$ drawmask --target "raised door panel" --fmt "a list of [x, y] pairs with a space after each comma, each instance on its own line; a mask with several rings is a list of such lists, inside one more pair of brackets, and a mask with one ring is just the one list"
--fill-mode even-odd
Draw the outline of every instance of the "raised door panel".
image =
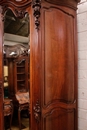
[[[63, 11], [59, 10], [52, 10], [54, 11], [46, 12], [45, 13], [45, 54], [44, 52], [45, 58], [45, 64], [44, 62], [45, 68], [45, 104], [46, 104], [51, 101], [56, 99], [65, 101], [66, 102], [73, 102], [74, 100], [74, 47], [73, 49], [74, 43], [74, 39], [73, 35], [74, 35], [73, 27], [74, 21], [73, 17], [66, 14]], [[57, 89], [54, 89], [55, 88]]]
[[46, 130], [52, 130], [56, 129], [63, 130], [74, 130], [74, 110], [68, 111], [64, 109], [59, 108], [55, 108], [55, 109], [48, 113], [47, 114], [44, 118], [43, 123], [44, 121], [43, 129]]
[[43, 79], [44, 79], [42, 91], [42, 108], [43, 130], [52, 130], [57, 128], [61, 130], [65, 130], [63, 129], [70, 130], [75, 130], [74, 124], [75, 126], [76, 124], [75, 123], [76, 103], [75, 104], [76, 98], [75, 93], [76, 93], [75, 78], [75, 52], [74, 54], [75, 42], [74, 38], [75, 32], [74, 28], [75, 24], [74, 12], [73, 14], [69, 14], [65, 9], [60, 8], [54, 9], [56, 8], [51, 8], [49, 9], [44, 9], [43, 14], [43, 19], [44, 19], [43, 23], [43, 27], [42, 32], [44, 36], [43, 40], [42, 38], [43, 48], [43, 52], [42, 56], [43, 62], [43, 70], [44, 74]]

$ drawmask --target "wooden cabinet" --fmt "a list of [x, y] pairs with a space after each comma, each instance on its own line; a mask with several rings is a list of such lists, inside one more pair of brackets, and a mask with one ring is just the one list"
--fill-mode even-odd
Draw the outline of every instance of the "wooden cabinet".
[[[4, 0], [4, 2], [0, 1], [0, 5], [2, 6], [3, 13], [8, 8], [10, 8], [14, 13], [17, 17], [23, 17], [26, 13], [27, 11], [30, 15], [30, 51], [31, 49], [30, 56], [30, 98], [31, 102], [30, 106], [31, 120], [31, 130], [51, 130], [55, 129], [64, 130], [77, 130], [78, 128], [78, 121], [77, 119], [78, 113], [77, 109], [78, 105], [77, 99], [78, 95], [77, 88], [77, 81], [78, 83], [77, 76], [77, 47], [76, 14], [77, 4], [80, 0], [41, 0], [43, 1], [37, 0], [33, 1], [29, 0], [25, 0], [19, 1], [14, 0], [8, 1]], [[3, 82], [2, 74], [2, 69], [0, 71], [0, 110], [3, 111], [3, 90], [2, 86]], [[2, 43], [3, 29], [2, 18], [2, 14], [0, 14], [0, 48], [2, 51]], [[0, 129], [3, 130], [2, 119], [3, 115], [0, 111]], [[20, 77], [20, 73], [16, 70], [19, 76], [15, 77], [16, 81], [25, 83], [23, 82], [25, 81], [17, 81], [23, 78]], [[4, 52], [0, 51], [0, 59], [4, 58], [2, 57], [3, 53]], [[1, 68], [2, 68], [2, 60], [0, 60], [0, 64]], [[16, 69], [21, 65], [16, 64]], [[12, 79], [10, 83], [12, 83], [14, 79]], [[21, 88], [16, 88], [16, 90]]]

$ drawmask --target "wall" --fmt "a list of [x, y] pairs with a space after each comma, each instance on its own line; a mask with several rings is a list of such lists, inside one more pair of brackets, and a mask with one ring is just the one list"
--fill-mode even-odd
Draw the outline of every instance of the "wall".
[[78, 130], [87, 130], [87, 0], [80, 0], [82, 1], [78, 4], [77, 17], [78, 38]]

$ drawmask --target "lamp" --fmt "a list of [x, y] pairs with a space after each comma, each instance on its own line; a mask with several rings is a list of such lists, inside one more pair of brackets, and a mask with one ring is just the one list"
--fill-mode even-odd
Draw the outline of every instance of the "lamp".
[[4, 87], [7, 87], [8, 85], [8, 66], [4, 66]]

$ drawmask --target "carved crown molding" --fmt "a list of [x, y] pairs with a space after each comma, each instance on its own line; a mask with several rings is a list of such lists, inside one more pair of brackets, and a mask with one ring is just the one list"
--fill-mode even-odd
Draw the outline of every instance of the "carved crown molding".
[[0, 0], [0, 6], [2, 6], [3, 11], [3, 15], [5, 13], [7, 9], [11, 9], [14, 13], [16, 16], [21, 18], [24, 17], [25, 13], [26, 15], [26, 10], [31, 4], [31, 0], [19, 0], [21, 1], [15, 0], [10, 0], [6, 1], [8, 0], [2, 0], [4, 1]]
[[1, 6], [3, 11], [2, 14], [6, 14], [5, 13], [7, 9], [11, 9], [12, 10], [16, 17], [23, 18], [27, 12], [26, 9], [30, 6], [32, 5], [33, 11], [34, 9], [33, 14], [35, 18], [35, 24], [37, 31], [39, 29], [40, 21], [39, 22], [40, 12], [41, 4], [41, 0], [19, 0], [21, 1], [17, 0], [10, 0], [6, 1], [8, 0], [2, 0], [4, 1], [0, 0], [0, 6]]
[[[41, 1], [41, 0], [7, 0], [9, 1], [5, 0], [0, 0], [0, 6], [2, 6], [3, 13], [2, 11], [3, 15], [4, 14], [8, 8], [12, 10], [15, 15], [20, 18], [23, 18], [27, 12], [26, 9], [30, 6], [32, 5], [33, 10], [33, 14], [35, 18], [35, 25], [37, 30], [39, 30], [40, 22], [39, 18], [40, 18]], [[76, 10], [77, 8], [77, 3], [81, 1], [79, 0], [43, 0], [44, 1], [52, 4], [64, 6], [72, 8]]]
[[82, 0], [43, 0], [46, 2], [57, 5], [64, 6], [71, 8], [76, 10], [77, 8], [78, 1], [79, 2]]
[[12, 5], [16, 7], [20, 7], [27, 6], [28, 4], [28, 7], [30, 3], [31, 5], [32, 0], [0, 0], [0, 5], [6, 5], [11, 6]]

